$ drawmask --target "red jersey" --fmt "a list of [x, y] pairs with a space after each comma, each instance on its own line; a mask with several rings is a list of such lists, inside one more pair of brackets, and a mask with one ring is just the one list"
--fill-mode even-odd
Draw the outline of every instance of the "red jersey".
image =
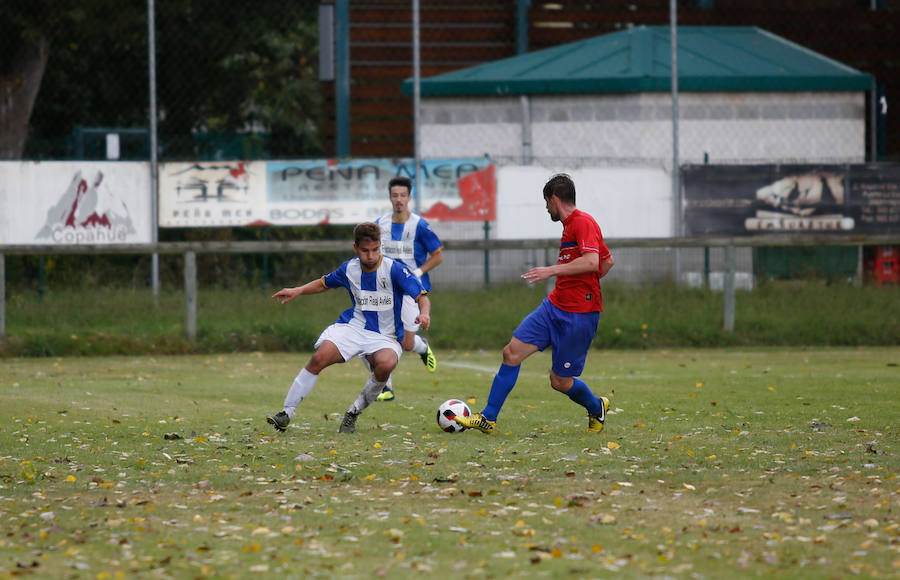
[[[562, 222], [564, 227], [559, 251], [558, 264], [568, 263], [587, 253], [598, 253], [601, 262], [612, 255], [603, 240], [601, 231], [595, 220], [587, 213], [576, 209]], [[574, 275], [558, 275], [555, 286], [548, 299], [557, 307], [568, 312], [585, 312], [602, 311], [602, 299], [598, 271]]]

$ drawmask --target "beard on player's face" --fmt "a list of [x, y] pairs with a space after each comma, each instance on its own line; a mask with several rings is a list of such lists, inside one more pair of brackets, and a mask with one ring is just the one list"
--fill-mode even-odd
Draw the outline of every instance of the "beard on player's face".
[[560, 218], [558, 208], [552, 197], [548, 198], [545, 198], [546, 208], [551, 218], [551, 220], [555, 222], [560, 221]]

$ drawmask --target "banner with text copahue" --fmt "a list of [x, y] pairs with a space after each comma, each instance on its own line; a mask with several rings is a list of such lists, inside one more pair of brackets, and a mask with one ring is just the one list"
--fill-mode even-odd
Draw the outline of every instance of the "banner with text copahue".
[[149, 164], [142, 162], [11, 162], [0, 162], [0, 244], [17, 245], [94, 245], [151, 243], [152, 231]]

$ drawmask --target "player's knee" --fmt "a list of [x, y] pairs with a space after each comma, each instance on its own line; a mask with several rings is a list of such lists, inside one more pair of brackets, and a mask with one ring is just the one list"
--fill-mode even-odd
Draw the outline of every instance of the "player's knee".
[[382, 363], [375, 366], [372, 371], [374, 376], [376, 380], [381, 381], [386, 381], [390, 376], [394, 369], [397, 364], [386, 364]]
[[317, 355], [313, 355], [313, 356], [305, 367], [307, 371], [313, 374], [317, 375], [328, 366], [326, 360], [322, 357]]
[[503, 364], [510, 366], [517, 366], [521, 364], [526, 357], [522, 356], [517, 350], [513, 348], [511, 343], [505, 346], [503, 350]]
[[574, 379], [570, 377], [561, 377], [552, 372], [550, 374], [550, 384], [552, 388], [562, 393], [567, 393], [571, 388], [574, 382]]

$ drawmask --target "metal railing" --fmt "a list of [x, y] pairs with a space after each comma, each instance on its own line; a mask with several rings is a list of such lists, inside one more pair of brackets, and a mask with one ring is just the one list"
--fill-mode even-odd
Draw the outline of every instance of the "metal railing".
[[[189, 341], [196, 338], [198, 293], [196, 255], [202, 253], [252, 254], [301, 252], [314, 253], [347, 252], [347, 240], [324, 241], [232, 241], [164, 242], [149, 244], [118, 244], [62, 246], [54, 245], [0, 245], [0, 341], [5, 341], [6, 300], [5, 255], [120, 254], [182, 254], [184, 258], [185, 332]], [[735, 249], [741, 247], [760, 247], [783, 246], [799, 247], [822, 246], [860, 246], [900, 245], [900, 232], [892, 234], [874, 235], [774, 235], [746, 237], [648, 238], [610, 238], [605, 240], [610, 249], [635, 249], [724, 248], [723, 289], [723, 331], [732, 332], [734, 328], [735, 298]], [[559, 238], [549, 239], [498, 240], [447, 240], [444, 244], [445, 252], [483, 250], [486, 265], [490, 259], [490, 252], [500, 250], [537, 250], [554, 251], [558, 250]]]

